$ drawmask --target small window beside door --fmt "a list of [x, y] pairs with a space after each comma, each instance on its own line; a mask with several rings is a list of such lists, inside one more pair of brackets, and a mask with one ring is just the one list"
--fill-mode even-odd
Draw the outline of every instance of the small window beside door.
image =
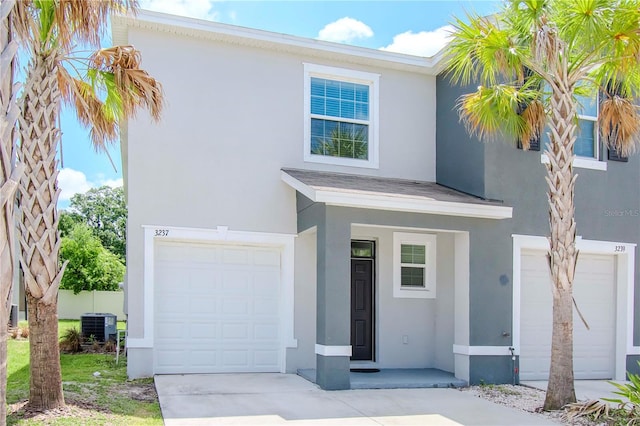
[[416, 234], [395, 232], [394, 237], [394, 298], [436, 298], [436, 236], [432, 234]]

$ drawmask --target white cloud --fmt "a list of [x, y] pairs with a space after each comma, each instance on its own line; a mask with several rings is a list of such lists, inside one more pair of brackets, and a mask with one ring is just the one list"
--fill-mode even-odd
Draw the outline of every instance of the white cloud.
[[112, 188], [115, 188], [123, 186], [123, 181], [122, 177], [117, 179], [107, 179], [101, 180], [97, 186], [104, 186], [104, 185], [108, 186]]
[[92, 188], [106, 185], [115, 188], [123, 185], [123, 179], [106, 179], [103, 175], [99, 175], [97, 181], [89, 181], [84, 173], [70, 168], [62, 168], [58, 175], [58, 186], [60, 187], [61, 191], [59, 198], [60, 201], [68, 201], [71, 197], [77, 193], [84, 193]]
[[357, 39], [371, 38], [374, 34], [371, 28], [362, 22], [348, 17], [343, 17], [334, 22], [327, 24], [324, 28], [320, 30], [317, 38], [321, 40], [336, 42], [347, 43]]
[[177, 15], [210, 20], [218, 20], [219, 14], [213, 7], [215, 0], [141, 0], [139, 4], [141, 8], [154, 11]]
[[74, 170], [69, 168], [62, 168], [58, 175], [58, 185], [61, 190], [59, 198], [62, 201], [70, 200], [73, 195], [77, 193], [83, 193], [89, 190], [92, 186], [88, 181], [86, 176], [83, 172]]
[[448, 41], [454, 28], [448, 24], [433, 31], [423, 31], [416, 33], [409, 31], [394, 36], [393, 41], [390, 45], [380, 48], [382, 50], [425, 57], [429, 57], [434, 55], [444, 47]]

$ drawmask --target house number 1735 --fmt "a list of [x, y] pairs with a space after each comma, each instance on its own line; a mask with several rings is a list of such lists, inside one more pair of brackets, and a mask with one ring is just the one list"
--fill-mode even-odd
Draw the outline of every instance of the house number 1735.
[[155, 229], [155, 231], [154, 236], [159, 237], [165, 237], [169, 235], [169, 230], [167, 229]]

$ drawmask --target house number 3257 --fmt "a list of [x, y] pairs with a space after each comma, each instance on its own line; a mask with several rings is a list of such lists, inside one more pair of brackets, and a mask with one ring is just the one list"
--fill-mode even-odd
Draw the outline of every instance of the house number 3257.
[[159, 237], [165, 237], [169, 235], [169, 230], [167, 229], [155, 229], [154, 236]]

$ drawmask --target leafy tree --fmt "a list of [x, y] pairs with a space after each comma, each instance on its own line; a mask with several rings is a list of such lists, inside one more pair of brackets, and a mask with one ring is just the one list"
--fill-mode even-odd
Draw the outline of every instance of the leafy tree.
[[[71, 199], [69, 213], [65, 214], [67, 220], [73, 220], [80, 219], [90, 227], [95, 235], [99, 238], [105, 248], [115, 254], [124, 262], [126, 257], [126, 224], [127, 212], [123, 187], [113, 188], [106, 186], [94, 188], [83, 194], [75, 194]], [[60, 229], [62, 233], [62, 214], [61, 216]]]
[[[58, 229], [59, 218], [56, 206], [59, 192], [56, 182], [59, 172], [55, 153], [61, 136], [58, 126], [61, 100], [73, 107], [80, 122], [90, 128], [91, 141], [96, 150], [104, 151], [107, 143], [117, 138], [120, 120], [133, 116], [142, 107], [148, 108], [153, 118], [158, 120], [163, 101], [163, 94], [160, 84], [140, 68], [141, 56], [131, 45], [100, 49], [87, 58], [74, 58], [73, 49], [76, 45], [86, 45], [97, 49], [110, 13], [135, 11], [137, 4], [135, 0], [25, 0], [21, 2], [27, 11], [14, 20], [29, 29], [29, 57], [19, 120], [20, 138], [19, 157], [26, 167], [20, 186], [20, 202], [23, 218], [20, 228], [21, 260], [28, 306], [30, 337], [30, 386], [29, 409], [38, 411], [64, 407], [59, 357], [57, 310], [57, 296], [65, 265], [60, 266], [58, 260], [60, 241]], [[66, 60], [75, 60], [70, 67], [63, 66]]]
[[477, 91], [460, 97], [458, 106], [461, 117], [470, 132], [486, 138], [500, 133], [514, 141], [520, 139], [526, 149], [531, 139], [538, 138], [547, 125], [549, 140], [544, 150], [550, 161], [546, 166], [550, 223], [549, 265], [552, 279], [553, 309], [552, 349], [549, 381], [544, 406], [546, 410], [558, 409], [575, 400], [573, 365], [573, 334], [572, 289], [577, 259], [574, 191], [576, 180], [573, 170], [579, 94], [594, 97], [599, 91], [605, 95], [600, 107], [599, 124], [603, 142], [625, 156], [634, 151], [640, 127], [640, 117], [633, 102], [640, 94], [640, 0], [512, 0], [506, 2], [500, 14], [490, 17], [470, 16], [469, 24], [457, 19], [455, 32], [446, 52], [446, 67], [453, 81], [462, 84], [479, 83]]
[[83, 219], [81, 215], [75, 212], [70, 212], [63, 209], [60, 213], [58, 227], [60, 234], [61, 238], [68, 237], [76, 224], [84, 223]]
[[60, 288], [72, 290], [76, 294], [83, 290], [99, 290], [114, 291], [119, 289], [119, 283], [124, 279], [125, 267], [115, 254], [104, 248], [99, 240], [87, 225], [81, 223], [75, 225], [67, 237], [62, 238], [60, 254], [62, 260], [68, 263]]

